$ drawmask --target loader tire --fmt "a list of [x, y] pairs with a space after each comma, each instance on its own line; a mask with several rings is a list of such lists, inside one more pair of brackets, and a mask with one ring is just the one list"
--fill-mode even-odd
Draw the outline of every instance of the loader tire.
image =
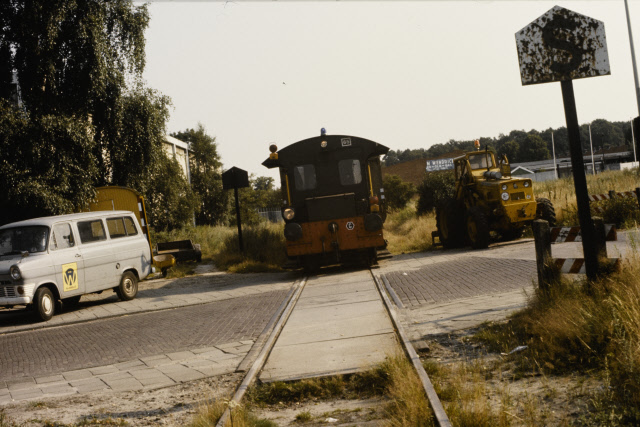
[[489, 225], [487, 216], [481, 208], [473, 206], [469, 210], [466, 219], [466, 225], [467, 237], [472, 248], [475, 249], [482, 249], [487, 248], [489, 244], [490, 234]]
[[445, 249], [457, 248], [463, 246], [464, 242], [464, 218], [459, 208], [458, 204], [455, 200], [449, 199], [440, 204], [436, 210], [436, 224], [440, 239]]
[[545, 198], [537, 198], [537, 202], [536, 219], [540, 219], [548, 221], [549, 226], [553, 227], [556, 223], [556, 216], [554, 207], [552, 203], [549, 199]]

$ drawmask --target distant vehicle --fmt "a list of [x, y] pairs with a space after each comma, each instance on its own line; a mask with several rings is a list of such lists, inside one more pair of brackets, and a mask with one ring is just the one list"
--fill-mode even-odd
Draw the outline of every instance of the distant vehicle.
[[37, 318], [44, 321], [51, 319], [55, 313], [58, 300], [72, 305], [78, 303], [82, 295], [113, 289], [121, 300], [127, 301], [136, 297], [138, 290], [138, 281], [151, 273], [152, 259], [149, 245], [133, 213], [120, 211], [93, 212], [38, 218], [12, 223], [0, 227], [0, 306], [24, 305], [32, 307]]
[[521, 237], [524, 228], [537, 218], [545, 219], [553, 226], [556, 220], [554, 207], [548, 198], [535, 198], [533, 191], [533, 183], [531, 179], [512, 178], [508, 159], [504, 155], [497, 164], [494, 154], [487, 149], [479, 151], [479, 142], [476, 141], [477, 150], [454, 159], [454, 167], [456, 183], [455, 196], [440, 203], [436, 210], [437, 233], [444, 248], [458, 247], [468, 244], [475, 249], [486, 248], [489, 244], [491, 231], [500, 234], [505, 241]]
[[[146, 211], [146, 204], [143, 196], [133, 189], [126, 187], [114, 186], [96, 187], [96, 198], [88, 207], [88, 211], [102, 211], [125, 210], [133, 212], [149, 244], [150, 248], [152, 248]], [[169, 252], [154, 254], [152, 249], [152, 259], [154, 267], [158, 270], [162, 272], [163, 277], [166, 277], [169, 269], [176, 265], [176, 258]], [[193, 259], [201, 260], [201, 254], [198, 244], [198, 250], [186, 251], [182, 251], [182, 260]], [[184, 245], [184, 242], [168, 242], [175, 243]], [[192, 246], [191, 241], [186, 241]]]
[[279, 167], [283, 202], [282, 215], [285, 221], [284, 233], [286, 240], [286, 250], [291, 266], [302, 266], [308, 271], [314, 271], [320, 266], [357, 260], [364, 261], [370, 265], [376, 262], [376, 249], [387, 247], [383, 235], [383, 224], [386, 216], [379, 155], [387, 154], [389, 149], [381, 144], [359, 137], [340, 135], [326, 135], [323, 128], [322, 135], [294, 143], [278, 151], [275, 145], [270, 146], [271, 156], [262, 164], [269, 168]]

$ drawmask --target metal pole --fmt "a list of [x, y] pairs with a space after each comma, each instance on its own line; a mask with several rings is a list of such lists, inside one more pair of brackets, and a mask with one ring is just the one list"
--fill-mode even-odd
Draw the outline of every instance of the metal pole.
[[630, 20], [629, 10], [627, 0], [624, 0], [627, 21], [631, 52], [632, 61], [634, 76], [636, 94], [638, 110], [640, 116], [640, 85], [638, 77], [638, 73], [637, 69], [633, 39], [631, 27]]
[[237, 219], [237, 223], [238, 235], [239, 247], [241, 252], [244, 253], [244, 248], [242, 234], [241, 217], [239, 203], [239, 197], [238, 190], [237, 186], [234, 188], [235, 204]]
[[636, 151], [636, 147], [634, 134], [633, 125], [633, 119], [630, 120], [631, 127], [632, 139], [632, 143], [634, 155], [634, 163], [637, 162]]
[[578, 216], [581, 230], [583, 251], [585, 260], [585, 264], [586, 274], [589, 281], [593, 281], [597, 278], [598, 272], [598, 263], [595, 231], [590, 212], [589, 197], [586, 180], [578, 120], [572, 81], [569, 80], [561, 82], [562, 93], [569, 140], [572, 167], [578, 212]]
[[553, 154], [554, 170], [555, 179], [558, 179], [558, 175], [557, 168], [555, 151], [554, 134], [552, 131], [552, 150]]
[[595, 175], [595, 168], [594, 157], [592, 141], [591, 132], [591, 124], [589, 124], [589, 129], [590, 147], [591, 151], [592, 169], [592, 175]]

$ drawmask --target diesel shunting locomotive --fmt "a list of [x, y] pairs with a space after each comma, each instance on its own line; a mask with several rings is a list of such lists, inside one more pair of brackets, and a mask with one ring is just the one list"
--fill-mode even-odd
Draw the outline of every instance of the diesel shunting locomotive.
[[388, 152], [388, 147], [363, 138], [341, 135], [327, 135], [323, 129], [320, 136], [307, 139], [294, 143], [280, 150], [274, 145], [270, 146], [271, 156], [262, 164], [269, 168], [279, 167], [283, 202], [282, 213], [285, 223], [284, 231], [287, 254], [293, 266], [301, 266], [310, 271], [316, 270], [319, 266], [363, 260], [370, 265], [376, 263], [376, 250], [386, 246], [382, 229], [386, 214], [382, 184], [380, 157]]

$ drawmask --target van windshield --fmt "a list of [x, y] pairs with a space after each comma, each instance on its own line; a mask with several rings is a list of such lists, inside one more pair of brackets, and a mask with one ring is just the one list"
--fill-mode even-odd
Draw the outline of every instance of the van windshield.
[[47, 250], [47, 244], [49, 236], [49, 228], [45, 226], [26, 226], [24, 227], [17, 227], [0, 230], [0, 256], [19, 254], [26, 252], [32, 253], [43, 252]]

